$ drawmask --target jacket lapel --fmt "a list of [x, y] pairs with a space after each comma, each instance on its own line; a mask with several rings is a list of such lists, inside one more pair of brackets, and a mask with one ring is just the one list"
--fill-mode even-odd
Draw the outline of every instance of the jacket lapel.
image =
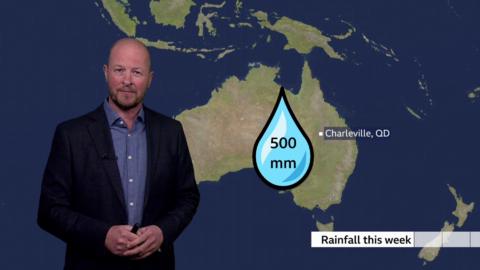
[[125, 202], [123, 190], [115, 153], [112, 139], [108, 124], [103, 107], [102, 105], [89, 115], [94, 120], [88, 127], [88, 129], [90, 136], [94, 143], [98, 154], [107, 173], [109, 179], [117, 196], [123, 207], [125, 210]]
[[144, 106], [145, 120], [146, 125], [147, 147], [147, 168], [145, 189], [144, 198], [144, 210], [147, 205], [150, 193], [150, 188], [154, 174], [153, 175], [154, 170], [153, 167], [158, 157], [157, 155], [159, 152], [159, 140], [158, 136], [160, 135], [160, 127], [157, 122], [152, 119], [153, 115], [152, 111]]

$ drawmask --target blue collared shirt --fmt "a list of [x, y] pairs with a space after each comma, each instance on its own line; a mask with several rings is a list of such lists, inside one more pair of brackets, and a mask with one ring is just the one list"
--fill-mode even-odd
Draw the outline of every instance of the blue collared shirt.
[[142, 219], [146, 179], [147, 161], [147, 149], [146, 134], [143, 107], [140, 111], [131, 130], [129, 130], [125, 122], [111, 107], [107, 98], [104, 103], [104, 107], [109, 125], [114, 147], [123, 190], [127, 209], [128, 219], [128, 224], [132, 225], [136, 223], [141, 224]]

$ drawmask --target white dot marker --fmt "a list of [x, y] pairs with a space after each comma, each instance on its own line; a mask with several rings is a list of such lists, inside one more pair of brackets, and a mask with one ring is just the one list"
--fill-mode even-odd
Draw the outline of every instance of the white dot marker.
[[321, 138], [323, 136], [323, 132], [321, 131], [318, 133]]

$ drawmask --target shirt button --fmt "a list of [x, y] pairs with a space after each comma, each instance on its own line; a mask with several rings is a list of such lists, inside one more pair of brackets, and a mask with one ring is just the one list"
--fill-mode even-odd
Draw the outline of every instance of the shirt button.
[[132, 183], [133, 181], [132, 177], [131, 179], [130, 177], [129, 182]]
[[134, 206], [134, 203], [132, 202], [129, 203], [130, 206]]
[[131, 154], [130, 156], [129, 154], [128, 159], [131, 160], [132, 158]]

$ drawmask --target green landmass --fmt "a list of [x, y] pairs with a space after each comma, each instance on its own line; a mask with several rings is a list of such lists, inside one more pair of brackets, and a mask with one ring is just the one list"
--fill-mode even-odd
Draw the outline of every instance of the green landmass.
[[316, 224], [316, 228], [317, 226], [318, 231], [333, 231], [334, 227], [334, 223], [332, 222], [327, 223], [323, 224], [323, 223], [317, 221]]
[[271, 25], [268, 20], [268, 14], [265, 12], [261, 11], [257, 11], [252, 13], [253, 16], [256, 17], [259, 22], [260, 25], [264, 27], [268, 26], [272, 26]]
[[346, 33], [342, 34], [334, 35], [331, 36], [339, 40], [343, 40], [349, 38], [355, 31], [356, 33], [356, 28], [350, 23], [346, 21], [342, 20], [341, 21], [341, 22], [349, 26], [349, 28]]
[[279, 87], [274, 81], [279, 69], [263, 66], [252, 68], [244, 80], [240, 80], [235, 75], [226, 79], [220, 88], [213, 91], [207, 104], [183, 112], [176, 117], [183, 124], [188, 141], [190, 150], [195, 168], [196, 177], [199, 182], [206, 181], [218, 181], [225, 173], [238, 171], [244, 168], [249, 168], [253, 166], [251, 160], [253, 145], [271, 110], [270, 106], [274, 104]]
[[176, 46], [171, 45], [171, 42], [167, 42], [162, 40], [153, 41], [143, 38], [137, 38], [137, 40], [141, 41], [145, 46], [149, 47], [153, 47], [158, 49], [162, 49], [176, 51], [182, 50], [181, 49], [174, 47]]
[[218, 55], [216, 59], [217, 60], [219, 60], [225, 57], [226, 55], [235, 51], [235, 49], [228, 49]]
[[[444, 221], [444, 225], [439, 233], [436, 238], [429, 242], [426, 246], [428, 246], [421, 249], [418, 255], [418, 258], [422, 259], [427, 262], [431, 262], [436, 259], [439, 254], [441, 247], [439, 247], [442, 243], [442, 232], [453, 232], [454, 230], [454, 226], [453, 222], [451, 225], [448, 221]], [[432, 247], [428, 247], [429, 246], [427, 245], [434, 246]]]
[[[207, 181], [218, 181], [220, 177], [230, 172], [235, 172], [245, 168], [252, 168], [252, 153], [254, 144], [269, 116], [277, 98], [280, 86], [274, 81], [279, 73], [279, 69], [259, 64], [251, 69], [243, 81], [233, 75], [226, 79], [219, 89], [214, 90], [208, 103], [182, 112], [176, 118], [183, 123], [193, 161], [198, 182]], [[345, 121], [338, 114], [334, 107], [325, 102], [318, 80], [312, 78], [310, 67], [305, 62], [302, 74], [302, 85], [299, 93], [295, 95], [287, 91], [287, 97], [296, 116], [312, 143], [314, 151], [314, 162], [312, 170], [308, 178], [302, 184], [291, 191], [296, 204], [307, 209], [319, 208], [326, 210], [330, 205], [341, 202], [341, 195], [348, 179], [355, 166], [357, 151], [356, 141], [326, 141], [318, 138], [318, 131], [327, 126], [346, 126]]]
[[223, 1], [223, 2], [219, 4], [205, 3], [200, 7], [202, 8], [214, 8], [218, 9], [223, 8], [226, 3], [226, 1]]
[[176, 27], [177, 29], [184, 27], [186, 17], [190, 12], [191, 7], [197, 5], [191, 0], [152, 0], [149, 5], [151, 13], [154, 17], [156, 23], [164, 25], [170, 25]]
[[296, 50], [299, 54], [308, 54], [316, 47], [323, 49], [328, 56], [335, 59], [343, 60], [342, 56], [337, 53], [329, 44], [332, 39], [326, 36], [318, 29], [314, 27], [286, 17], [282, 17], [272, 25], [268, 19], [268, 14], [262, 11], [257, 11], [251, 14], [256, 18], [261, 26], [273, 31], [283, 34], [286, 38], [288, 42], [284, 48], [285, 50], [292, 49]]
[[[389, 48], [384, 45], [377, 42], [369, 38], [364, 34], [362, 34], [362, 37], [366, 43], [370, 45], [371, 48], [375, 51], [384, 55], [389, 58], [392, 58], [393, 61], [397, 62], [401, 61], [396, 57], [396, 54], [393, 49]], [[421, 84], [420, 87], [422, 87]]]
[[[453, 196], [456, 202], [456, 209], [452, 213], [452, 215], [458, 218], [457, 224], [448, 222], [450, 221], [445, 221], [441, 232], [453, 232], [455, 229], [455, 227], [460, 228], [462, 227], [467, 219], [469, 214], [473, 211], [474, 207], [474, 203], [472, 202], [469, 204], [464, 203], [462, 196], [459, 195], [456, 190], [453, 186], [447, 185], [450, 192]], [[418, 255], [419, 258], [424, 260], [427, 262], [431, 262], [436, 259], [440, 251], [441, 247], [423, 247]], [[439, 246], [442, 242], [440, 234], [433, 240], [429, 244], [434, 244], [434, 246]], [[448, 239], [448, 235], [443, 235], [443, 242], [446, 242]]]
[[421, 116], [412, 109], [410, 107], [406, 106], [406, 108], [409, 113], [416, 118], [421, 120], [422, 118]]
[[215, 27], [214, 27], [212, 22], [211, 19], [218, 16], [218, 12], [210, 12], [206, 14], [203, 12], [204, 8], [217, 9], [223, 8], [226, 2], [225, 1], [220, 4], [217, 4], [205, 3], [201, 5], [199, 11], [195, 25], [198, 27], [198, 36], [203, 38], [204, 34], [204, 28], [206, 28], [208, 33], [212, 36], [216, 36], [217, 32]]
[[237, 25], [240, 27], [247, 27], [251, 28], [253, 27], [251, 23], [245, 22], [239, 22]]
[[205, 15], [200, 11], [197, 17], [196, 24], [198, 28], [198, 36], [203, 38], [204, 34], [204, 28], [206, 28], [208, 32], [211, 36], [216, 36], [216, 30], [211, 20], [212, 17], [217, 16], [217, 12], [212, 12]]
[[468, 93], [468, 98], [473, 99], [477, 98], [480, 94], [480, 87], [476, 87], [475, 89]]
[[[101, 0], [104, 7], [108, 12], [112, 18], [113, 23], [123, 32], [130, 37], [134, 37], [136, 34], [136, 26], [141, 22], [135, 17], [130, 17], [127, 11], [128, 1], [126, 0], [117, 1], [113, 0]], [[184, 53], [192, 53], [205, 60], [205, 55], [200, 53], [220, 53], [217, 60], [223, 57], [227, 54], [231, 52], [230, 48], [213, 48], [209, 49], [205, 48], [184, 48], [175, 46], [174, 43], [162, 40], [151, 40], [141, 37], [137, 37], [136, 39], [142, 42], [147, 46], [163, 50], [169, 50]], [[161, 0], [161, 2], [155, 1], [151, 2], [154, 6], [167, 3], [170, 5], [174, 5], [174, 3], [183, 3], [188, 1], [196, 4], [191, 0], [180, 0], [176, 1], [170, 0]], [[205, 15], [207, 19], [207, 29], [213, 36], [215, 31], [208, 16], [216, 16], [216, 14], [210, 14]], [[225, 2], [221, 4], [210, 4], [206, 3], [201, 7], [214, 8], [219, 8], [224, 6]], [[202, 34], [203, 32], [203, 26], [202, 28]]]
[[343, 34], [333, 35], [333, 37], [339, 40], [343, 40], [348, 38], [349, 37], [354, 33], [354, 29], [348, 29], [348, 31], [347, 32]]
[[128, 13], [126, 6], [128, 3], [128, 1], [124, 1], [120, 2], [115, 0], [102, 0], [103, 7], [105, 8], [110, 15], [114, 24], [123, 32], [130, 37], [134, 37], [136, 34], [136, 28], [139, 22], [135, 17], [131, 18]]
[[461, 228], [464, 224], [469, 214], [473, 211], [474, 207], [474, 201], [469, 204], [464, 203], [462, 196], [458, 195], [456, 190], [453, 186], [447, 185], [449, 190], [454, 197], [454, 198], [456, 202], [456, 208], [452, 213], [454, 216], [458, 218], [458, 220], [456, 224], [457, 227]]
[[213, 48], [209, 49], [205, 48], [186, 48], [178, 47], [174, 46], [172, 42], [168, 42], [161, 40], [152, 41], [144, 38], [135, 38], [145, 44], [145, 46], [157, 48], [158, 49], [174, 51], [183, 53], [187, 53], [194, 54], [198, 57], [203, 59], [207, 58], [204, 53], [218, 53], [216, 60], [218, 60], [222, 58], [229, 53], [233, 52], [235, 49], [227, 48]]
[[340, 203], [342, 194], [348, 179], [354, 169], [358, 152], [356, 141], [352, 140], [325, 140], [318, 136], [318, 132], [329, 126], [347, 126], [345, 120], [341, 117], [333, 106], [325, 102], [319, 81], [312, 77], [311, 71], [309, 66], [306, 62], [303, 68], [301, 89], [297, 95], [288, 96], [288, 99], [302, 127], [310, 139], [312, 143], [314, 151], [314, 163], [309, 176], [301, 185], [292, 190], [295, 203], [308, 209], [313, 209], [318, 207], [325, 211], [332, 205]]
[[242, 7], [243, 7], [243, 2], [240, 0], [236, 0], [235, 6], [235, 10], [234, 11], [236, 15], [237, 18], [240, 15]]

